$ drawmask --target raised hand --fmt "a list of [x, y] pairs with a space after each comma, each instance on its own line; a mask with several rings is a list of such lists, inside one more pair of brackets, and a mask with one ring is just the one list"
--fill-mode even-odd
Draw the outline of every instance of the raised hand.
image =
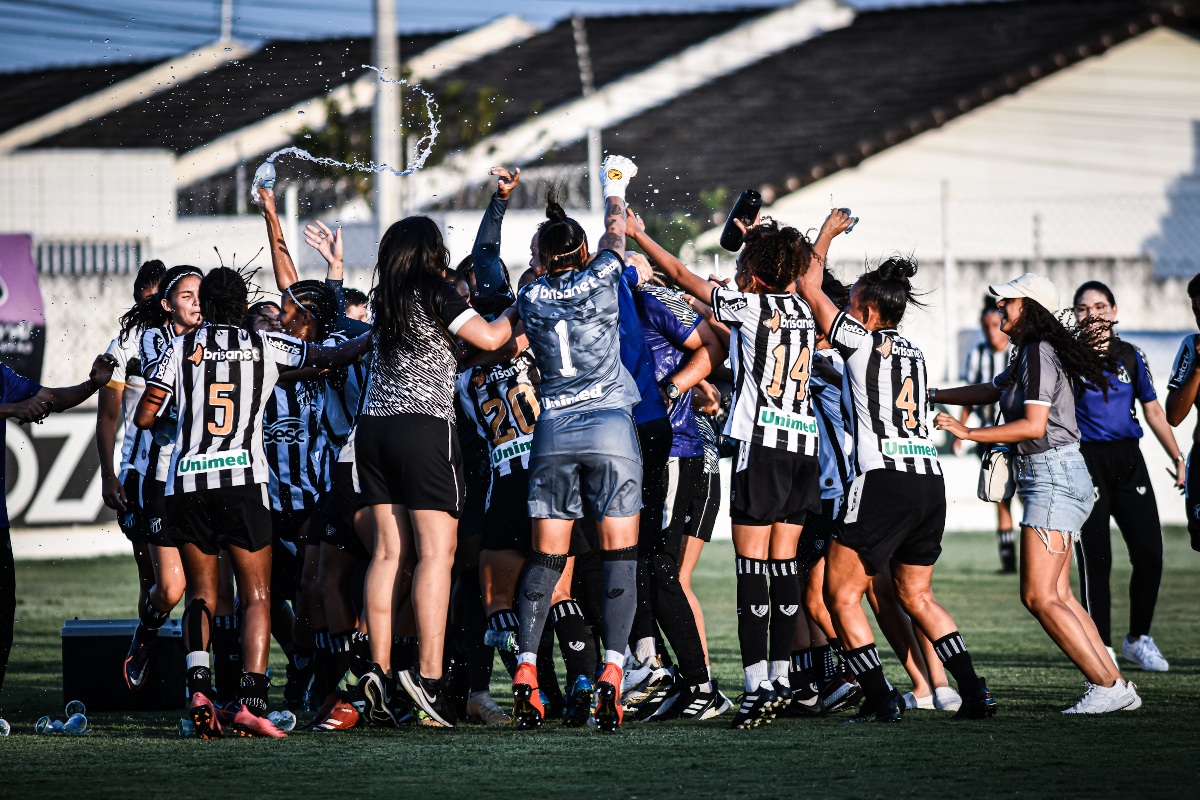
[[273, 189], [263, 186], [258, 186], [258, 193], [259, 201], [257, 204], [263, 216], [268, 218], [277, 217], [277, 212]]
[[344, 253], [344, 244], [341, 234], [342, 230], [339, 226], [335, 231], [331, 231], [325, 224], [318, 220], [313, 223], [306, 224], [304, 232], [305, 242], [319, 252], [328, 264], [342, 261]]
[[635, 268], [637, 272], [639, 285], [649, 282], [654, 277], [654, 271], [652, 266], [648, 260], [643, 254], [632, 251], [626, 251], [625, 255], [624, 253], [626, 264]]
[[602, 163], [600, 177], [603, 191], [603, 195], [606, 200], [612, 197], [616, 197], [624, 200], [629, 180], [637, 174], [637, 167], [631, 159], [618, 155], [608, 155]]
[[94, 389], [98, 389], [106, 385], [110, 382], [113, 372], [117, 364], [115, 357], [109, 354], [105, 353], [96, 356], [90, 371], [89, 380]]
[[497, 197], [501, 200], [507, 201], [519, 182], [521, 169], [517, 168], [511, 172], [506, 168], [499, 166], [495, 166], [489, 171], [489, 175], [497, 177]]
[[640, 215], [634, 213], [633, 209], [626, 207], [626, 222], [627, 232], [633, 236], [639, 235], [645, 233], [645, 225]]
[[833, 208], [822, 226], [818, 238], [822, 238], [831, 239], [837, 235], [847, 230], [853, 224], [853, 218], [843, 210], [838, 208]]

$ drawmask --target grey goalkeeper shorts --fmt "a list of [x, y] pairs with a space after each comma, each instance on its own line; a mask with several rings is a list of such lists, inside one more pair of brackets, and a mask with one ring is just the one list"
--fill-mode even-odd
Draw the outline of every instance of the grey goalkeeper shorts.
[[607, 409], [569, 415], [545, 420], [539, 419], [534, 431], [529, 464], [530, 471], [528, 505], [530, 518], [539, 519], [579, 519], [587, 515], [598, 520], [608, 517], [629, 517], [639, 513], [642, 506], [642, 464], [635, 426], [628, 409]]

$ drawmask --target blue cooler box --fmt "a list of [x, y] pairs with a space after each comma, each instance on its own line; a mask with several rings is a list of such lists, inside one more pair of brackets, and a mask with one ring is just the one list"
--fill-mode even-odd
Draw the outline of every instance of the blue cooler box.
[[123, 666], [138, 620], [86, 620], [74, 619], [65, 621], [61, 631], [64, 704], [74, 699], [84, 702], [89, 712], [114, 711], [141, 711], [179, 709], [185, 705], [186, 668], [180, 621], [172, 618], [163, 626], [153, 647], [148, 678], [138, 691], [129, 691], [124, 679]]

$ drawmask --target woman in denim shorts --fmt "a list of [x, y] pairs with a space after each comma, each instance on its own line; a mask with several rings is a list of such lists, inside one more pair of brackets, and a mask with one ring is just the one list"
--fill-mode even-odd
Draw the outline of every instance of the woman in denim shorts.
[[1088, 687], [1081, 701], [1063, 713], [1102, 713], [1141, 706], [1134, 684], [1124, 681], [1088, 614], [1075, 597], [1070, 582], [1071, 552], [1094, 505], [1092, 480], [1079, 448], [1080, 434], [1076, 423], [1074, 389], [1084, 385], [1108, 392], [1109, 376], [1116, 373], [1111, 352], [1095, 347], [1110, 324], [1089, 317], [1069, 328], [1054, 317], [1059, 308], [1057, 288], [1046, 278], [1028, 273], [1006, 284], [989, 286], [1003, 315], [1002, 328], [1017, 345], [1017, 353], [1009, 367], [989, 384], [930, 391], [929, 401], [965, 406], [999, 401], [1005, 423], [989, 428], [967, 428], [949, 413], [938, 414], [935, 424], [958, 438], [990, 444], [1011, 444], [1017, 493], [1022, 504], [1020, 573], [1022, 601], [1053, 640], [1084, 674]]

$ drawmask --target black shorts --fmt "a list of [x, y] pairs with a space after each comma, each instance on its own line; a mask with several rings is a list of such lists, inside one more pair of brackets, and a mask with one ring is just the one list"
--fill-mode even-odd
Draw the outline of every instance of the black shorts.
[[639, 532], [639, 548], [646, 552], [645, 547], [658, 539], [661, 545], [667, 545], [676, 540], [681, 542], [692, 523], [690, 515], [697, 498], [704, 498], [708, 493], [709, 482], [703, 470], [705, 458], [701, 455], [692, 457], [670, 457], [666, 466], [666, 479], [664, 509], [660, 527], [662, 534], [657, 537], [643, 530]]
[[684, 520], [684, 534], [710, 543], [720, 509], [721, 489], [720, 472], [702, 476], [700, 490], [693, 495]]
[[136, 470], [127, 469], [121, 482], [126, 499], [124, 512], [120, 513], [117, 518], [119, 527], [130, 542], [136, 544], [148, 543], [148, 522], [142, 510], [141, 495], [141, 488], [142, 476]]
[[299, 548], [306, 546], [311, 540], [310, 526], [305, 525], [311, 520], [313, 513], [311, 509], [293, 510], [272, 510], [270, 511], [272, 523], [272, 534], [274, 539], [286, 541], [294, 544]]
[[465, 496], [463, 510], [459, 520], [458, 531], [458, 538], [461, 540], [483, 535], [485, 531], [485, 515], [490, 485], [489, 481], [486, 477], [482, 479], [474, 475], [468, 470], [465, 485]]
[[797, 560], [798, 567], [802, 570], [809, 570], [826, 555], [831, 540], [836, 538], [841, 528], [841, 519], [844, 509], [842, 498], [822, 500], [822, 509], [819, 514], [810, 514], [798, 543]]
[[839, 542], [857, 552], [874, 574], [888, 570], [892, 561], [915, 566], [932, 566], [940, 555], [946, 517], [946, 499], [944, 478], [940, 475], [908, 473], [894, 470], [877, 469], [858, 476], [847, 491], [843, 524], [836, 537]]
[[169, 506], [165, 493], [165, 482], [144, 475], [141, 481], [141, 508], [142, 518], [145, 528], [145, 537], [149, 544], [159, 547], [178, 547], [179, 527], [169, 512]]
[[332, 469], [333, 477], [332, 488], [323, 499], [323, 526], [316, 532], [320, 537], [321, 543], [329, 545], [346, 552], [362, 560], [369, 560], [369, 553], [354, 529], [354, 518], [361, 505], [359, 495], [355, 492], [353, 477], [354, 465], [349, 462], [335, 462]]
[[483, 538], [480, 549], [496, 551], [503, 550], [514, 550], [528, 556], [532, 549], [532, 523], [528, 511], [528, 493], [529, 471], [518, 467], [513, 469], [508, 475], [493, 474], [483, 522]]
[[171, 524], [176, 528], [175, 538], [178, 545], [193, 544], [205, 554], [216, 556], [221, 549], [234, 547], [251, 552], [256, 552], [272, 544], [272, 519], [267, 503], [266, 484], [248, 484], [242, 486], [218, 488], [174, 494], [168, 506]]
[[399, 504], [411, 510], [441, 510], [457, 518], [463, 513], [464, 485], [458, 438], [451, 423], [438, 417], [422, 414], [399, 414], [385, 417], [360, 415], [355, 436], [356, 462], [363, 503], [367, 505]]
[[1193, 550], [1200, 551], [1200, 454], [1193, 449], [1189, 454], [1186, 464], [1185, 500], [1191, 545]]
[[820, 466], [817, 457], [759, 445], [742, 442], [739, 446], [731, 482], [730, 518], [733, 524], [755, 526], [763, 526], [778, 523], [804, 525], [808, 513], [820, 511]]

